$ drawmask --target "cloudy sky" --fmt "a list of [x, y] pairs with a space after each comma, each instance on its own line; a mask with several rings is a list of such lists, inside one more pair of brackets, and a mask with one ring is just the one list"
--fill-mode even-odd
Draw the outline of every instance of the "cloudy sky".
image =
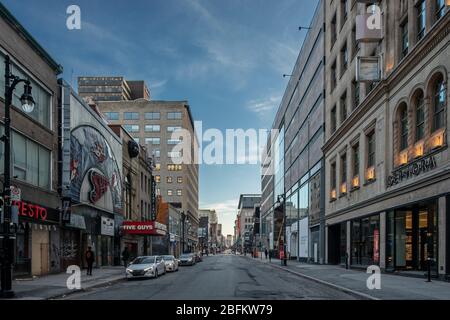
[[[298, 31], [298, 26], [309, 26], [317, 0], [135, 0], [131, 1], [83, 0], [0, 0], [64, 69], [64, 78], [75, 86], [77, 76], [98, 75], [124, 76], [131, 80], [145, 80], [150, 87], [153, 100], [189, 100], [195, 120], [203, 122], [203, 131], [209, 128], [226, 129], [266, 129], [270, 127], [288, 80], [281, 75], [291, 73], [306, 31]], [[224, 234], [232, 234], [239, 193], [260, 193], [260, 173], [258, 165], [201, 165], [200, 170], [200, 207], [216, 209], [223, 224]], [[77, 4], [81, 10], [81, 30], [70, 30], [66, 28], [67, 6]]]

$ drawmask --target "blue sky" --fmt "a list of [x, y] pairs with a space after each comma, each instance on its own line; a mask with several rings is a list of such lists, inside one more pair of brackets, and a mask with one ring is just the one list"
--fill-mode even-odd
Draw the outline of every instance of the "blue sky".
[[[122, 75], [131, 80], [145, 80], [150, 87], [153, 100], [188, 100], [195, 120], [203, 120], [203, 129], [270, 128], [288, 80], [281, 77], [285, 73], [290, 75], [306, 32], [297, 30], [299, 26], [309, 26], [317, 1], [302, 0], [153, 0], [116, 1], [84, 0], [0, 0], [64, 69], [64, 78], [75, 85], [78, 76], [95, 75]], [[223, 225], [223, 234], [232, 233], [240, 193], [260, 193], [260, 173], [258, 165], [202, 166], [200, 168], [200, 207], [205, 208], [215, 208]], [[67, 30], [66, 25], [66, 8], [74, 3], [81, 8], [81, 30]]]

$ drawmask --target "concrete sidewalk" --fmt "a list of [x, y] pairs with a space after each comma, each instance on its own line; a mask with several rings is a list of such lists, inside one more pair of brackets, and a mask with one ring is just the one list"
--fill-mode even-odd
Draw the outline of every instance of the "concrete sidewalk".
[[275, 267], [312, 280], [318, 282], [337, 288], [365, 299], [384, 300], [450, 300], [450, 283], [438, 280], [434, 280], [430, 283], [426, 282], [426, 278], [419, 278], [388, 274], [384, 273], [381, 274], [381, 290], [368, 290], [366, 282], [370, 275], [363, 271], [351, 269], [349, 270], [339, 266], [306, 264], [291, 260], [287, 261], [287, 266], [282, 266], [281, 261], [277, 259], [268, 260], [257, 258], [246, 257], [260, 263], [265, 263]]
[[110, 267], [94, 268], [92, 276], [86, 276], [86, 270], [82, 270], [81, 275], [81, 290], [68, 290], [66, 283], [71, 274], [62, 273], [49, 275], [31, 279], [19, 280], [17, 279], [13, 281], [13, 290], [16, 295], [15, 299], [28, 300], [41, 300], [54, 298], [95, 287], [102, 286], [125, 279], [125, 269], [122, 265], [118, 267]]

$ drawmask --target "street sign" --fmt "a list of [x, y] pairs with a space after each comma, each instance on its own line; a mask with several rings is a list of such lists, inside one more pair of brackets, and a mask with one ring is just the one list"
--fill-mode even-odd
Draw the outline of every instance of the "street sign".
[[66, 223], [70, 223], [71, 219], [71, 198], [65, 197], [62, 201], [62, 221]]
[[10, 187], [11, 193], [11, 201], [21, 201], [21, 189], [17, 187], [13, 186]]

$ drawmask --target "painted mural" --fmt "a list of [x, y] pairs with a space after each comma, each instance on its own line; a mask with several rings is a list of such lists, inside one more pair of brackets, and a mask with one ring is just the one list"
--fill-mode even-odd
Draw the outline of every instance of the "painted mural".
[[71, 181], [71, 195], [72, 201], [76, 203], [87, 202], [91, 204], [105, 209], [109, 211], [118, 212], [122, 209], [122, 196], [120, 172], [117, 163], [116, 159], [106, 139], [95, 128], [88, 126], [80, 126], [72, 131], [71, 136], [71, 160], [70, 167], [71, 173], [70, 177]]

